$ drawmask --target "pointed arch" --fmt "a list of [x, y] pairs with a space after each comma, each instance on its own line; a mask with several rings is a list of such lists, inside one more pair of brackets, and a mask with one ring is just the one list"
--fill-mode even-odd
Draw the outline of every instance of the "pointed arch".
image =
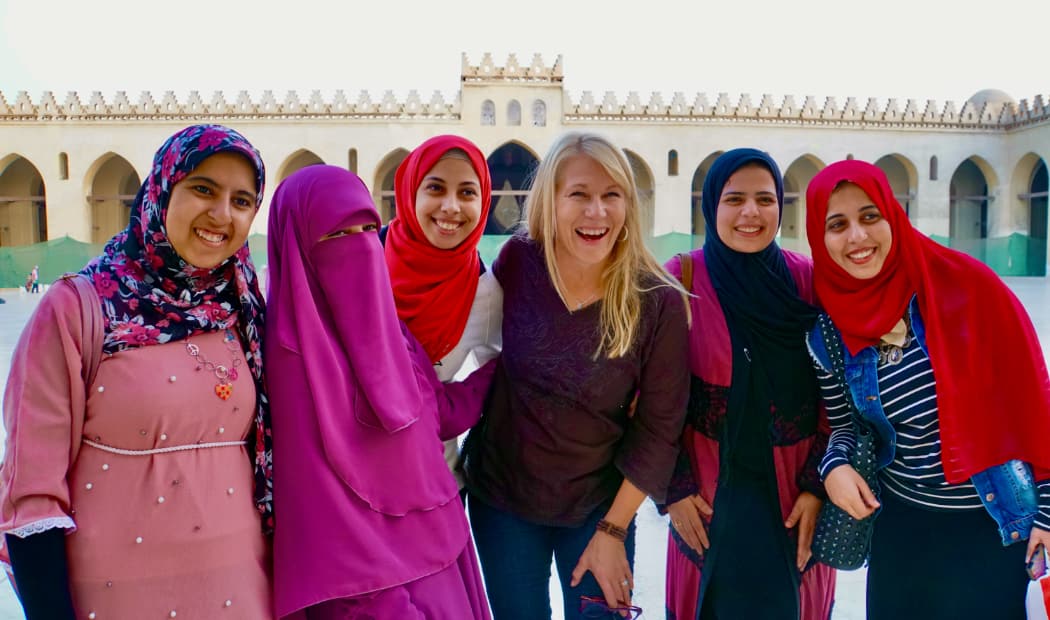
[[[690, 203], [692, 224], [691, 234], [695, 237], [703, 237], [706, 233], [705, 221], [702, 210], [702, 190], [708, 173], [715, 160], [725, 152], [723, 151], [716, 151], [707, 156], [694, 171], [691, 183], [691, 199]], [[694, 243], [698, 247], [703, 244], [701, 239], [698, 244]]]
[[287, 157], [278, 168], [277, 183], [278, 184], [295, 172], [310, 165], [316, 165], [325, 163], [320, 157], [308, 149], [303, 148], [296, 151]]
[[46, 196], [43, 178], [37, 166], [20, 154], [12, 154], [0, 159], [0, 247], [8, 247], [28, 245], [47, 240], [47, 219]]
[[1036, 154], [1029, 152], [1020, 158], [1012, 171], [1010, 187], [1017, 191], [1016, 196], [1009, 196], [1005, 207], [1010, 211], [1013, 230], [1027, 230], [1025, 241], [1023, 275], [1034, 276], [1047, 276], [1048, 242], [1048, 204], [1050, 200], [1050, 180], [1046, 161]]
[[373, 198], [384, 224], [388, 223], [396, 214], [395, 196], [394, 185], [396, 170], [408, 155], [409, 151], [403, 148], [397, 148], [383, 157], [376, 169], [372, 185]]
[[487, 161], [492, 179], [493, 196], [488, 219], [485, 229], [485, 234], [509, 234], [525, 219], [524, 205], [535, 169], [540, 161], [535, 151], [523, 143], [511, 140], [501, 145], [488, 156]]
[[898, 153], [891, 153], [880, 158], [874, 162], [875, 166], [880, 168], [887, 176], [896, 199], [904, 208], [910, 219], [914, 221], [916, 214], [912, 211], [915, 202], [918, 173], [917, 167], [906, 157]]
[[804, 154], [797, 158], [784, 170], [784, 202], [779, 235], [781, 247], [809, 254], [806, 231], [806, 188], [814, 176], [825, 167], [825, 163], [812, 154]]
[[648, 239], [652, 237], [655, 217], [655, 195], [654, 176], [650, 167], [641, 156], [628, 149], [623, 149], [634, 175], [639, 197], [640, 219], [644, 238]]
[[122, 156], [111, 151], [100, 156], [89, 166], [85, 181], [85, 194], [87, 206], [90, 212], [91, 232], [91, 242], [97, 244], [104, 243], [127, 226], [130, 215], [130, 208], [141, 185], [140, 178], [131, 163]]
[[997, 185], [994, 171], [988, 163], [978, 156], [974, 155], [962, 161], [952, 173], [949, 188], [949, 245], [985, 262], [989, 259], [987, 241], [990, 232], [989, 226], [992, 219], [990, 211], [993, 188]]

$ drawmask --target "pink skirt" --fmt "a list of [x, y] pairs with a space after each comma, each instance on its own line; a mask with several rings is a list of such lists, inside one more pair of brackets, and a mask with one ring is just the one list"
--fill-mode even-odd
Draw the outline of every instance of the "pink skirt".
[[490, 614], [472, 540], [468, 540], [468, 544], [456, 561], [442, 571], [405, 584], [356, 597], [330, 600], [310, 607], [284, 618], [299, 620], [348, 620], [355, 619], [442, 620], [450, 618], [469, 620], [490, 620]]

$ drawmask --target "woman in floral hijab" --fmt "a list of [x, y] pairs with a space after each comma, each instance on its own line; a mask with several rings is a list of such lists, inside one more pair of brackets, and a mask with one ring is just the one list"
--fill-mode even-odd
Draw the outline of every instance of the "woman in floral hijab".
[[179, 131], [162, 145], [131, 210], [130, 222], [80, 274], [65, 277], [44, 296], [16, 346], [4, 402], [4, 421], [8, 436], [0, 483], [0, 522], [19, 595], [28, 618], [205, 617], [260, 618], [271, 617], [268, 530], [272, 527], [270, 427], [261, 366], [262, 299], [245, 240], [261, 202], [265, 172], [259, 153], [237, 131], [217, 125], [197, 125]]

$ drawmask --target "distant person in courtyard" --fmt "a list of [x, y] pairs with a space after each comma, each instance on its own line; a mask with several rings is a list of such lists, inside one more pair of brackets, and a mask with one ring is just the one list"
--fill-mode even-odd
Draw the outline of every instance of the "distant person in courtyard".
[[828, 431], [804, 338], [817, 315], [812, 284], [812, 262], [805, 256], [781, 249], [775, 241], [783, 210], [783, 182], [778, 166], [768, 154], [748, 147], [727, 151], [714, 162], [703, 183], [702, 206], [707, 233], [703, 248], [669, 260], [668, 270], [680, 278], [687, 272], [693, 322], [689, 337], [689, 366], [692, 384], [682, 450], [667, 498], [670, 526], [667, 571], [667, 616], [678, 620], [743, 618], [825, 620], [830, 615], [836, 574], [827, 566], [810, 563], [810, 545], [824, 494], [817, 467], [827, 445]]
[[[389, 269], [398, 314], [426, 350], [440, 381], [447, 381], [494, 358], [499, 353], [502, 292], [498, 282], [481, 260], [478, 249], [491, 204], [491, 181], [485, 156], [472, 141], [453, 135], [440, 135], [427, 140], [411, 152], [398, 168], [395, 177], [396, 215], [383, 230], [386, 263]], [[445, 441], [445, 457], [450, 469], [454, 469], [459, 455], [458, 437]], [[463, 488], [462, 474], [457, 473], [457, 484]]]
[[0, 521], [18, 595], [29, 620], [132, 618], [234, 618], [252, 620], [272, 617], [269, 537], [263, 532], [272, 527], [270, 430], [261, 363], [263, 306], [246, 240], [263, 195], [264, 166], [256, 149], [239, 133], [218, 125], [195, 125], [179, 131], [162, 144], [132, 207], [130, 221], [80, 273], [60, 280], [43, 296], [15, 348], [3, 404], [6, 446], [0, 481]]
[[527, 202], [528, 230], [507, 240], [492, 268], [504, 291], [503, 350], [482, 422], [469, 434], [465, 449], [470, 519], [496, 620], [550, 618], [549, 579], [553, 556], [562, 583], [564, 618], [619, 618], [631, 608], [636, 511], [647, 495], [663, 502], [677, 453], [688, 388], [686, 361], [687, 321], [682, 286], [661, 267], [644, 245], [639, 199], [632, 171], [622, 150], [595, 134], [570, 132], [557, 139], [538, 169]]
[[39, 266], [35, 264], [30, 274], [31, 286], [31, 293], [39, 293]]
[[312, 620], [373, 619], [486, 620], [490, 617], [476, 556], [456, 482], [444, 462], [441, 440], [457, 436], [477, 422], [496, 362], [491, 362], [460, 383], [444, 384], [437, 378], [429, 352], [398, 318], [383, 249], [378, 238], [380, 219], [368, 190], [358, 176], [340, 167], [317, 165], [295, 172], [279, 186], [271, 205], [269, 227], [269, 284], [266, 356], [275, 430], [275, 500], [278, 517], [275, 535], [275, 603], [278, 617]]
[[[867, 574], [867, 618], [872, 619], [1021, 619], [1025, 618], [1026, 561], [1040, 545], [1050, 545], [1050, 381], [1037, 335], [1024, 308], [1002, 281], [983, 263], [939, 244], [913, 228], [883, 172], [872, 164], [852, 159], [830, 165], [814, 177], [807, 190], [807, 231], [814, 261], [814, 286], [828, 318], [834, 346], [825, 346], [819, 324], [808, 337], [833, 433], [821, 469], [829, 499], [858, 520], [876, 514]], [[852, 416], [859, 415], [863, 431], [874, 433], [879, 471], [877, 488], [872, 489], [848, 462], [856, 443]], [[842, 356], [846, 386], [835, 374], [831, 356]]]

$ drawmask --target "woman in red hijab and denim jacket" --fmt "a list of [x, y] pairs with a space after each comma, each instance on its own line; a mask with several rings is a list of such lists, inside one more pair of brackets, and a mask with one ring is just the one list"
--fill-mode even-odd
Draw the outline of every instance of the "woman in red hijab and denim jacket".
[[[912, 227], [881, 170], [865, 162], [850, 160], [832, 164], [815, 176], [807, 190], [807, 230], [813, 255], [815, 289], [841, 343], [841, 351], [827, 350], [819, 326], [808, 337], [833, 432], [821, 469], [830, 500], [857, 519], [876, 513], [867, 575], [867, 617], [874, 620], [896, 618], [1025, 618], [1025, 561], [1041, 545], [1050, 544], [1050, 382], [1035, 331], [1021, 303], [990, 269], [971, 257], [942, 246]], [[861, 419], [875, 432], [880, 496], [876, 495], [848, 462], [856, 443], [847, 394]], [[831, 354], [843, 356], [847, 386], [841, 385], [832, 370]]]

